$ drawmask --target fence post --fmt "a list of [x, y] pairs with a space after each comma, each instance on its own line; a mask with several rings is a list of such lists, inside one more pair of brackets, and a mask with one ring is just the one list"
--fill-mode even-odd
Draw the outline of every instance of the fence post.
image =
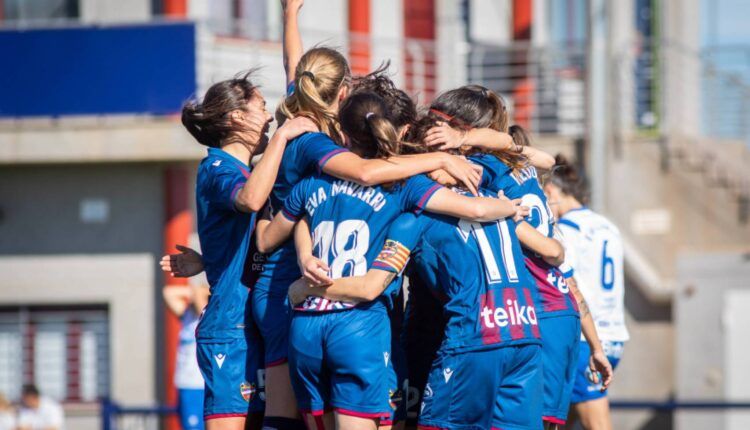
[[101, 426], [102, 430], [114, 430], [112, 424], [112, 416], [114, 412], [115, 407], [112, 403], [108, 397], [104, 397], [101, 401]]

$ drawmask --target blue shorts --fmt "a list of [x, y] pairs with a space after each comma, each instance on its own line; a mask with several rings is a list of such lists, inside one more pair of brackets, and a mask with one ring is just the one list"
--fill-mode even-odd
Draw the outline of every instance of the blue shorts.
[[288, 335], [291, 313], [286, 292], [276, 292], [257, 288], [252, 290], [252, 306], [253, 318], [262, 336], [265, 353], [264, 358], [264, 364], [266, 368], [286, 363], [288, 358]]
[[542, 430], [542, 396], [543, 389], [542, 372], [542, 353], [539, 343], [526, 345], [501, 347], [493, 349], [449, 354], [440, 353], [430, 373], [423, 397], [419, 421], [419, 429], [459, 429], [472, 430], [501, 428], [505, 430]]
[[199, 366], [205, 382], [204, 407], [203, 412], [205, 420], [228, 417], [243, 416], [255, 412], [263, 412], [265, 405], [265, 371], [262, 364], [263, 351], [259, 338], [239, 339], [197, 339], [197, 357]]
[[178, 413], [182, 430], [204, 430], [203, 408], [204, 396], [204, 389], [178, 389]]
[[544, 387], [543, 420], [555, 424], [564, 425], [567, 419], [573, 386], [576, 378], [576, 370], [578, 365], [580, 337], [580, 319], [576, 314], [538, 319], [542, 337], [543, 373]]
[[324, 312], [294, 312], [290, 329], [289, 360], [291, 379], [299, 408], [304, 414], [319, 415], [330, 408], [341, 414], [376, 419], [389, 420], [394, 409], [390, 406], [391, 393], [397, 391], [391, 357], [390, 324], [385, 306], [379, 301], [366, 306], [344, 311]]
[[[601, 383], [594, 384], [589, 379], [591, 372], [589, 368], [590, 348], [586, 342], [580, 342], [579, 355], [576, 374], [576, 378], [573, 390], [571, 402], [574, 404], [594, 400], [601, 398], [606, 397], [607, 391], [601, 391]], [[618, 342], [602, 341], [602, 345], [605, 352], [613, 369], [615, 369], [619, 362], [623, 352], [624, 342]]]

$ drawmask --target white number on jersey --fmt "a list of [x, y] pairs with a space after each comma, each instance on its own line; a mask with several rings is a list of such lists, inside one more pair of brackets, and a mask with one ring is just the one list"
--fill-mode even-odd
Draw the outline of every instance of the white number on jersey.
[[358, 276], [365, 275], [367, 271], [366, 254], [369, 248], [369, 228], [366, 222], [362, 220], [344, 220], [336, 226], [333, 221], [324, 221], [319, 223], [313, 231], [313, 248], [321, 260], [330, 267], [329, 276], [335, 279], [343, 277], [345, 270], [349, 267], [348, 276]]
[[[473, 222], [461, 219], [458, 225], [458, 230], [464, 241], [468, 241], [469, 236], [473, 234], [477, 241], [481, 255], [485, 263], [485, 269], [488, 281], [492, 283], [502, 282], [502, 275], [499, 269], [498, 263], [491, 246], [487, 234], [492, 232], [491, 226], [484, 226], [478, 222]], [[518, 275], [514, 259], [511, 238], [507, 221], [503, 219], [493, 223], [497, 228], [497, 232], [501, 249], [501, 253], [502, 263], [508, 276], [510, 282], [514, 282], [518, 281]]]
[[541, 234], [546, 237], [550, 237], [550, 224], [553, 217], [551, 210], [546, 202], [543, 202], [540, 197], [535, 194], [530, 193], [523, 196], [521, 200], [521, 205], [526, 206], [530, 208], [529, 220], [539, 219], [539, 224], [534, 228]]

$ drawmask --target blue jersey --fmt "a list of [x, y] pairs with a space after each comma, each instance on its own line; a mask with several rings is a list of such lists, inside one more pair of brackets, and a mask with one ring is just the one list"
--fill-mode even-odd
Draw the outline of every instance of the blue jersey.
[[519, 242], [515, 235], [515, 223], [509, 219], [483, 223], [473, 222], [440, 215], [424, 214], [420, 216], [405, 213], [395, 221], [389, 230], [386, 243], [372, 268], [399, 273], [411, 256], [420, 275], [442, 300], [447, 323], [441, 349], [445, 351], [462, 351], [539, 342], [539, 330], [535, 306], [537, 293], [530, 275], [525, 268]]
[[[523, 205], [530, 208], [530, 214], [524, 219], [541, 234], [550, 238], [554, 238], [554, 229], [555, 219], [548, 205], [546, 196], [539, 183], [536, 169], [532, 166], [521, 169], [515, 172], [496, 157], [488, 154], [481, 154], [469, 158], [484, 168], [482, 185], [487, 187], [495, 193], [502, 191], [509, 199], [521, 199]], [[562, 272], [558, 268], [547, 263], [533, 251], [523, 248], [526, 266], [534, 278], [539, 291], [541, 299], [539, 313], [540, 318], [567, 315], [578, 315], [578, 309], [576, 301], [570, 292]]]
[[[333, 157], [348, 150], [338, 145], [329, 137], [322, 133], [306, 133], [294, 139], [287, 144], [271, 196], [271, 207], [273, 215], [280, 210], [293, 187], [304, 178], [320, 172], [326, 163]], [[273, 289], [278, 288], [286, 289], [289, 284], [301, 276], [296, 260], [296, 251], [291, 238], [274, 251], [263, 258], [260, 279], [255, 288]], [[260, 261], [258, 254], [253, 258]]]
[[[313, 253], [330, 267], [329, 275], [333, 278], [364, 275], [382, 247], [389, 224], [404, 211], [421, 212], [429, 200], [442, 187], [421, 174], [390, 187], [378, 186], [369, 187], [323, 174], [305, 179], [294, 188], [284, 204], [283, 214], [293, 221], [305, 215], [309, 218], [313, 240]], [[308, 311], [326, 311], [346, 309], [353, 307], [352, 303], [334, 302], [318, 297], [310, 297], [297, 309]], [[394, 285], [386, 295], [398, 288]]]
[[245, 336], [244, 329], [250, 318], [249, 313], [246, 314], [248, 290], [241, 280], [249, 248], [250, 238], [255, 222], [255, 214], [239, 212], [235, 206], [236, 195], [245, 183], [250, 174], [250, 168], [223, 150], [209, 147], [208, 156], [203, 159], [198, 169], [196, 189], [197, 223], [205, 270], [211, 293], [208, 304], [197, 330], [198, 338], [241, 338]]

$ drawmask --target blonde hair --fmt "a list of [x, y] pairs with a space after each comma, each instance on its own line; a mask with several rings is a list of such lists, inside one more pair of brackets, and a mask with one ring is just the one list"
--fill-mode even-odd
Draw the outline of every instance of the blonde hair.
[[337, 112], [332, 108], [341, 87], [349, 84], [351, 77], [349, 66], [344, 56], [334, 49], [323, 47], [317, 47], [309, 50], [302, 56], [296, 68], [293, 94], [285, 98], [279, 107], [279, 123], [296, 116], [307, 116], [316, 122], [322, 132], [328, 135], [338, 143], [342, 143], [342, 137], [336, 116]]

